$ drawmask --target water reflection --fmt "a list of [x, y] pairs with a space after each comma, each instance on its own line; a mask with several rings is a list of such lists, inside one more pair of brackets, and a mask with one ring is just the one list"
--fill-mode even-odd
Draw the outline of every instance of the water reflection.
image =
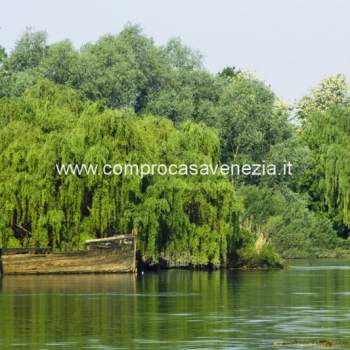
[[[197, 272], [175, 270], [158, 273], [148, 273], [142, 276], [124, 275], [40, 276], [5, 277], [0, 285], [0, 349], [16, 349], [22, 347], [28, 349], [231, 349], [265, 349], [280, 348], [281, 342], [326, 339], [350, 340], [350, 271], [348, 261], [305, 262], [301, 261], [284, 271], [268, 271], [246, 272], [231, 271]], [[301, 344], [291, 344], [281, 347], [287, 349], [300, 349]], [[304, 343], [303, 349], [318, 349], [317, 345]]]

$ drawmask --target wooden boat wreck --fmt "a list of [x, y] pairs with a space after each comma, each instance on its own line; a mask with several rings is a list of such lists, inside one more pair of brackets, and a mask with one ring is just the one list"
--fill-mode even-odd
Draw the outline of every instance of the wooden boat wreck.
[[133, 235], [119, 235], [107, 238], [91, 240], [85, 242], [86, 247], [84, 251], [64, 253], [52, 253], [50, 249], [46, 248], [34, 248], [4, 249], [0, 250], [0, 275], [35, 274], [72, 274], [95, 273], [136, 273], [136, 243]]

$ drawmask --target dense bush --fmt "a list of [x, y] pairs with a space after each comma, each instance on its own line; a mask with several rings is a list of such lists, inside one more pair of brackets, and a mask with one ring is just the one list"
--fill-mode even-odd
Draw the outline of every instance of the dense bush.
[[334, 230], [330, 221], [319, 214], [308, 209], [307, 204], [307, 199], [285, 187], [279, 187], [275, 188], [251, 186], [245, 186], [240, 189], [240, 193], [244, 198], [245, 211], [242, 220], [243, 225], [252, 232], [256, 232], [265, 236], [281, 255], [285, 257], [290, 257], [325, 256], [329, 254], [328, 250], [336, 248], [339, 244], [339, 240]]

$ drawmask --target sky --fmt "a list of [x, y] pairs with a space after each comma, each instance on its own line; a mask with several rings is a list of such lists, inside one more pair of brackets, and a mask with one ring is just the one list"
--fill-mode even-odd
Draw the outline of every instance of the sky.
[[84, 43], [97, 40], [99, 36], [109, 33], [117, 34], [129, 22], [140, 25], [146, 35], [152, 37], [157, 45], [165, 44], [170, 37], [181, 37], [185, 44], [202, 52], [206, 68], [215, 74], [226, 66], [234, 66], [241, 69], [253, 71], [258, 77], [272, 87], [273, 91], [282, 98], [293, 101], [306, 94], [327, 75], [344, 73], [350, 81], [350, 1], [345, 0], [109, 0], [8, 0], [1, 3], [0, 16], [0, 45], [11, 51], [16, 41], [29, 26], [34, 30], [47, 30], [49, 43], [69, 38], [78, 47]]

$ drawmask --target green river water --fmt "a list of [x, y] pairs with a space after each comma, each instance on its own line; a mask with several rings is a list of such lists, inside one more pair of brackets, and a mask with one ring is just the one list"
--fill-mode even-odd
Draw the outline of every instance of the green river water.
[[146, 273], [138, 276], [124, 275], [40, 276], [5, 276], [0, 283], [0, 349], [152, 349], [172, 349], [323, 349], [325, 344], [321, 341], [337, 341], [331, 349], [350, 349], [350, 261], [338, 260], [315, 260], [311, 261], [292, 261], [287, 269], [280, 271], [230, 271], [198, 272], [179, 270]]

